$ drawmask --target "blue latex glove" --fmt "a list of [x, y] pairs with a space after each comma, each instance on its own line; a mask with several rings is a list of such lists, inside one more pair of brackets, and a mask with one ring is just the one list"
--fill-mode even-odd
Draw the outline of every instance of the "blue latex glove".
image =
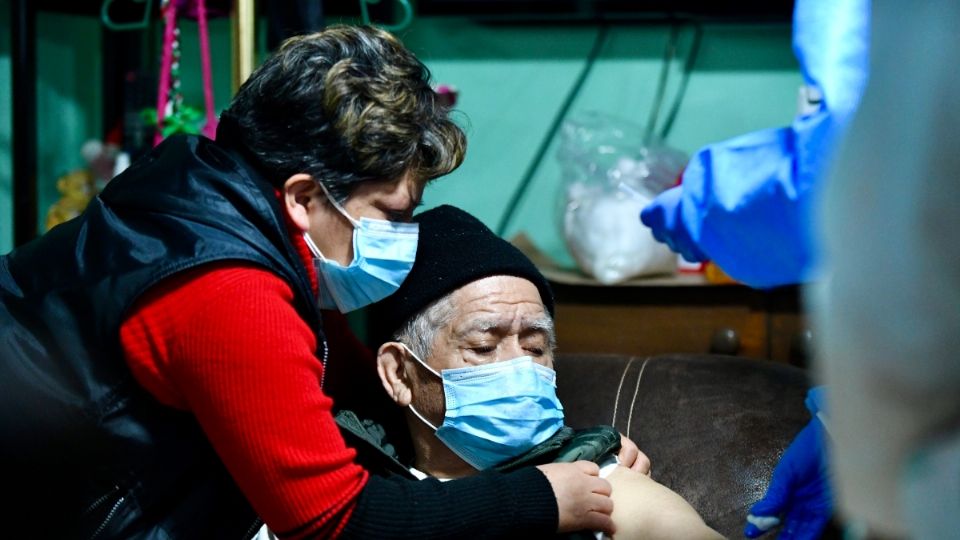
[[819, 538], [832, 515], [833, 506], [826, 457], [823, 393], [823, 386], [810, 390], [806, 403], [814, 417], [792, 441], [774, 470], [770, 484], [764, 497], [752, 506], [744, 534], [749, 538], [755, 538], [774, 528], [782, 522], [783, 526], [779, 536], [779, 540], [810, 540]]
[[707, 259], [691, 236], [680, 214], [681, 210], [680, 202], [681, 190], [679, 186], [665, 191], [657, 197], [654, 203], [643, 209], [640, 216], [642, 223], [651, 229], [653, 235], [656, 240], [665, 244], [673, 251], [680, 254], [689, 262], [701, 262]]
[[641, 221], [652, 229], [654, 236], [692, 261], [712, 259], [730, 276], [756, 287], [768, 287], [811, 280], [816, 270], [818, 250], [810, 229], [810, 207], [834, 145], [857, 105], [866, 80], [869, 9], [868, 0], [797, 0], [794, 15], [793, 44], [805, 83], [822, 95], [817, 111], [798, 116], [790, 126], [751, 133], [700, 149], [683, 173], [682, 185], [658, 196], [641, 214]]

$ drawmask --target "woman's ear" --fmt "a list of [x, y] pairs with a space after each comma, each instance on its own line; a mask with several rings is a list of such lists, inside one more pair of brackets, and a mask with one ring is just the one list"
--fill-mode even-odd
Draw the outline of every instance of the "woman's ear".
[[377, 359], [377, 370], [384, 388], [388, 394], [400, 407], [407, 407], [412, 401], [412, 388], [405, 369], [407, 350], [398, 342], [386, 342], [379, 348]]
[[309, 174], [299, 173], [288, 178], [283, 184], [283, 196], [284, 208], [293, 223], [302, 231], [308, 231], [310, 223], [310, 209], [312, 204], [318, 204], [317, 198], [322, 195], [320, 188]]

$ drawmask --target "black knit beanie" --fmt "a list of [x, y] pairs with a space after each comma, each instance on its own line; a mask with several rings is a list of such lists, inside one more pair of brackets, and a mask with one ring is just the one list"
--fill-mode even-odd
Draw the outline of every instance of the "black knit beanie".
[[408, 321], [434, 301], [467, 284], [485, 277], [500, 275], [516, 276], [529, 280], [537, 287], [544, 305], [552, 317], [554, 310], [554, 300], [549, 284], [533, 263], [517, 248], [497, 235], [481, 222], [469, 214], [453, 206], [444, 205], [421, 213], [413, 218], [413, 222], [419, 223], [419, 239], [414, 266], [398, 291], [371, 307], [369, 314], [371, 345], [377, 346], [389, 340]]

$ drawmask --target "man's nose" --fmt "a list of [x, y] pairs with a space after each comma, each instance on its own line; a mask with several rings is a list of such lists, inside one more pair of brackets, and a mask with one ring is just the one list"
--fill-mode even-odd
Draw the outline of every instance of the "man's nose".
[[519, 338], [512, 337], [502, 342], [502, 344], [499, 359], [501, 361], [511, 360], [527, 354], [519, 343]]

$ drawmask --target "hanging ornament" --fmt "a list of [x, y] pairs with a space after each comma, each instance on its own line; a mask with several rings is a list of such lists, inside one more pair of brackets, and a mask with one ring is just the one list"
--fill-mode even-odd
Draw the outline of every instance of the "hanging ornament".
[[[164, 33], [156, 114], [156, 130], [154, 138], [154, 145], [158, 144], [166, 137], [174, 133], [200, 133], [213, 139], [216, 132], [217, 118], [214, 108], [206, 5], [204, 0], [161, 0], [161, 11], [164, 21]], [[203, 115], [197, 109], [184, 105], [181, 87], [181, 35], [178, 23], [178, 12], [184, 10], [191, 11], [195, 10], [198, 22], [206, 118], [202, 126]]]

